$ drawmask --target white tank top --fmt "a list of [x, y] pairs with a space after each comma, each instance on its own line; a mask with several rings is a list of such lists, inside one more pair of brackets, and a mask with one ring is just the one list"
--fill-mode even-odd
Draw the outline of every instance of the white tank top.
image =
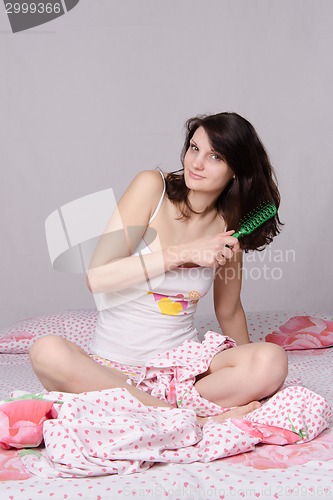
[[[94, 335], [90, 347], [90, 352], [104, 358], [131, 365], [143, 365], [149, 358], [178, 346], [186, 340], [198, 340], [196, 329], [193, 322], [198, 300], [208, 292], [214, 279], [214, 269], [205, 267], [178, 267], [150, 281], [150, 288], [142, 289], [140, 294], [135, 293], [133, 299], [130, 292], [125, 300], [120, 300], [111, 307], [100, 310]], [[133, 254], [151, 252], [143, 237]], [[164, 183], [164, 188], [160, 201], [149, 222], [156, 216], [162, 204], [166, 189], [164, 176], [161, 171]], [[126, 294], [122, 293], [118, 295], [123, 298]], [[159, 284], [154, 287], [154, 282]]]

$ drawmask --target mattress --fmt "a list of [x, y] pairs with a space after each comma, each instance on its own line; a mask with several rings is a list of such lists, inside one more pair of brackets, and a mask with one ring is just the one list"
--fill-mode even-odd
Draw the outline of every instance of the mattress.
[[[333, 498], [333, 426], [331, 421], [329, 427], [313, 440], [305, 443], [282, 446], [278, 445], [258, 444], [253, 451], [205, 463], [197, 462], [188, 464], [156, 463], [149, 469], [138, 473], [122, 475], [115, 474], [99, 477], [79, 478], [44, 478], [33, 475], [25, 469], [17, 450], [0, 450], [0, 496], [1, 500], [56, 499], [95, 499], [148, 498], [189, 499], [193, 500], [254, 498], [281, 499], [299, 498], [304, 499]], [[7, 339], [7, 347], [0, 355], [0, 398], [5, 399], [14, 391], [20, 390], [36, 393], [43, 389], [30, 367], [27, 349], [37, 330], [39, 335], [50, 333], [62, 334], [84, 347], [88, 345], [94, 327], [95, 311], [70, 311], [62, 314], [31, 318], [0, 332], [0, 337]], [[294, 350], [288, 350], [289, 372], [285, 385], [303, 386], [325, 397], [329, 404], [333, 405], [333, 348], [314, 344], [314, 348], [308, 348], [311, 343], [296, 342]], [[317, 312], [295, 311], [270, 311], [247, 314], [251, 341], [264, 341], [266, 336], [277, 329], [292, 317], [310, 316], [330, 320], [330, 315]], [[201, 336], [208, 330], [220, 331], [216, 322], [202, 313], [197, 320], [197, 327]], [[306, 332], [302, 339], [309, 337]], [[14, 341], [13, 332], [17, 333]], [[13, 348], [16, 341], [18, 348]]]

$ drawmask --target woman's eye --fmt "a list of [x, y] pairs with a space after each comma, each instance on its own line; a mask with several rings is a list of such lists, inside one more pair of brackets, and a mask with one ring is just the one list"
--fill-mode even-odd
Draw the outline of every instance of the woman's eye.
[[190, 148], [194, 151], [198, 151], [198, 147], [194, 144], [192, 143], [190, 144]]
[[211, 156], [213, 160], [221, 160], [221, 157], [217, 154], [212, 154]]

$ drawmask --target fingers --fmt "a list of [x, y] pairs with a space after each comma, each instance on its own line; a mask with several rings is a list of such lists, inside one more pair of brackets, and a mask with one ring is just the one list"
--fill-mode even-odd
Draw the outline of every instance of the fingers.
[[216, 266], [222, 266], [226, 264], [226, 258], [222, 255], [224, 254], [218, 254], [215, 259]]
[[220, 241], [221, 247], [216, 253], [215, 260], [216, 264], [221, 266], [225, 265], [227, 260], [231, 260], [240, 247], [239, 242], [237, 238], [231, 237], [235, 230], [231, 230], [220, 234]]
[[234, 257], [234, 252], [233, 248], [228, 248], [230, 247], [225, 246], [221, 252], [222, 253], [224, 258], [227, 259], [232, 259], [233, 255]]
[[216, 252], [215, 260], [216, 264], [221, 266], [226, 264], [226, 261], [232, 259], [234, 255], [234, 253], [232, 249], [225, 247], [224, 248]]
[[189, 245], [186, 251], [186, 258], [183, 262], [193, 262], [193, 263], [203, 267], [207, 266], [213, 268], [220, 265], [225, 265], [227, 260], [231, 260], [239, 249], [240, 248], [238, 239], [231, 235], [235, 232], [231, 230], [226, 232], [220, 233], [213, 236], [206, 236], [193, 241]]
[[[222, 239], [221, 244], [223, 244], [224, 248], [229, 249], [234, 253], [239, 250], [240, 247], [238, 239], [232, 236], [232, 235], [235, 231], [233, 230], [228, 231], [223, 233], [220, 233], [221, 239]], [[233, 257], [231, 255], [229, 258]]]

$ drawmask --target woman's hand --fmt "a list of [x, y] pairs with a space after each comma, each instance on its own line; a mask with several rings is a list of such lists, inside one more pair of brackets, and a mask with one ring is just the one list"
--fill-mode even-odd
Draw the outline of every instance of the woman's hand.
[[[181, 264], [192, 263], [202, 267], [209, 267], [213, 268], [226, 263], [226, 260], [232, 259], [234, 255], [239, 249], [239, 243], [237, 238], [232, 237], [233, 232], [235, 231], [232, 230], [212, 236], [208, 236], [197, 239], [187, 244], [180, 245], [174, 253], [175, 257]], [[170, 247], [169, 252], [169, 260], [172, 256], [173, 250], [176, 247]]]

